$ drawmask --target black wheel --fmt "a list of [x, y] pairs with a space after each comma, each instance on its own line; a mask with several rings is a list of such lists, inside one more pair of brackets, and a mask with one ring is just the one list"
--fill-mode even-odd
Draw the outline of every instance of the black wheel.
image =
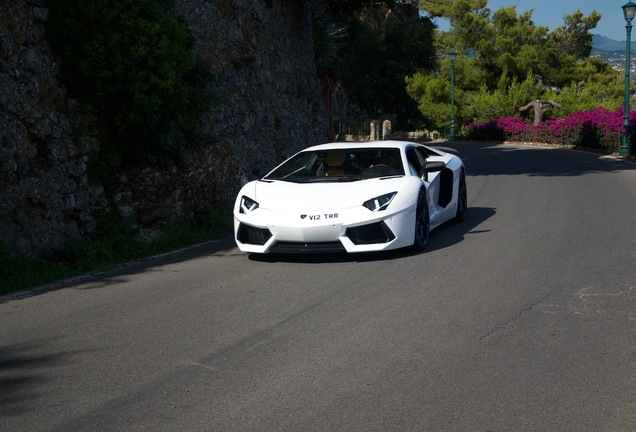
[[455, 221], [460, 222], [464, 221], [466, 219], [467, 211], [467, 190], [466, 183], [465, 174], [462, 169], [459, 183], [458, 190], [457, 211], [456, 212]]
[[418, 197], [415, 221], [415, 231], [413, 248], [416, 250], [424, 250], [428, 242], [430, 229], [430, 221], [429, 212], [426, 194], [424, 190], [420, 190]]

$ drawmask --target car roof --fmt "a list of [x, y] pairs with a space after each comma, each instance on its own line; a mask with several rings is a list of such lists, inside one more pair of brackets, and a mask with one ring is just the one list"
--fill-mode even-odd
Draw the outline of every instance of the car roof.
[[304, 151], [326, 150], [347, 149], [357, 148], [361, 149], [368, 148], [392, 148], [405, 149], [409, 146], [417, 145], [421, 146], [422, 144], [409, 141], [387, 140], [380, 140], [376, 141], [365, 141], [361, 142], [357, 141], [335, 142], [321, 144], [309, 147], [303, 150]]

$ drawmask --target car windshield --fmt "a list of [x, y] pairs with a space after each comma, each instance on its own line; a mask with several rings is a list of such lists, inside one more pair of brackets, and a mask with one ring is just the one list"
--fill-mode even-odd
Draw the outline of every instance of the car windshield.
[[266, 176], [263, 180], [282, 180], [296, 182], [358, 181], [373, 178], [404, 176], [404, 167], [399, 148], [349, 148], [342, 149], [307, 151], [298, 154], [288, 160]]

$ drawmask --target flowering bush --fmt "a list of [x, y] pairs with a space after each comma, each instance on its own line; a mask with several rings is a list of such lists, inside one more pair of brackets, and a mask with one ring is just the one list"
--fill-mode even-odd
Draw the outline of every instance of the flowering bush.
[[[520, 117], [505, 117], [494, 119], [484, 123], [474, 123], [467, 126], [469, 139], [491, 141], [501, 141], [530, 142], [602, 149], [611, 152], [618, 151], [623, 130], [623, 108], [613, 111], [602, 107], [591, 110], [572, 113], [560, 119], [549, 120], [536, 124], [528, 124]], [[636, 111], [630, 111], [628, 132], [632, 138], [632, 143], [636, 138]]]

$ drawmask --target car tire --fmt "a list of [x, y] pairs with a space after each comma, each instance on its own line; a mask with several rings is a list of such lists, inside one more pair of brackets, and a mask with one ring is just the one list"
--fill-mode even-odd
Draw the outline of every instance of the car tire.
[[465, 174], [462, 169], [460, 177], [458, 188], [457, 210], [456, 212], [455, 221], [460, 222], [464, 221], [466, 219], [467, 211], [467, 190]]
[[428, 242], [430, 231], [430, 217], [426, 193], [424, 190], [420, 190], [418, 197], [415, 218], [415, 230], [413, 248], [415, 250], [420, 251], [425, 249]]

